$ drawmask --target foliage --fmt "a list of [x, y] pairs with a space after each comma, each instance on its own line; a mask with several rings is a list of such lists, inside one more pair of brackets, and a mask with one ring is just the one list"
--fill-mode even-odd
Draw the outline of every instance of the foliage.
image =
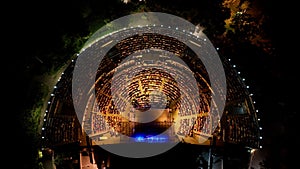
[[271, 44], [271, 39], [269, 39], [269, 35], [267, 34], [266, 29], [263, 29], [268, 22], [268, 17], [263, 14], [260, 10], [258, 5], [247, 0], [243, 1], [244, 0], [224, 0], [222, 4], [224, 9], [229, 9], [231, 15], [225, 21], [225, 27], [226, 31], [224, 32], [223, 37], [228, 40], [227, 44], [234, 44], [230, 46], [238, 46], [237, 43], [249, 43], [259, 48], [263, 49], [266, 53], [271, 54], [273, 53], [272, 49], [273, 44]]

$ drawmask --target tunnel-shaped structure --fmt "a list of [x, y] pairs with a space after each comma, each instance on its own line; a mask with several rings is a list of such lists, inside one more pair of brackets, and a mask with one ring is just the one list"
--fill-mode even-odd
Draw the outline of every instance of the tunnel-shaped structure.
[[[226, 91], [219, 91], [223, 88], [215, 88], [215, 92], [211, 87], [211, 80], [215, 77], [210, 77], [205, 66], [190, 47], [175, 38], [155, 33], [138, 33], [121, 40], [117, 43], [107, 52], [99, 65], [92, 85], [87, 85], [87, 90], [94, 94], [87, 95], [85, 108], [82, 115], [76, 114], [73, 103], [82, 98], [72, 96], [72, 77], [76, 61], [76, 57], [69, 65], [54, 88], [53, 95], [49, 101], [44, 120], [44, 124], [42, 133], [45, 146], [52, 146], [77, 142], [86, 134], [97, 144], [114, 144], [123, 143], [122, 136], [132, 137], [134, 141], [145, 141], [148, 135], [151, 139], [169, 129], [166, 137], [157, 138], [161, 141], [168, 141], [186, 139], [187, 142], [198, 144], [207, 144], [201, 141], [213, 136], [217, 139], [217, 143], [226, 143], [241, 144], [255, 148], [259, 146], [259, 129], [258, 120], [251, 96], [243, 80], [225, 57], [221, 56], [221, 60], [226, 74]], [[211, 96], [216, 92], [226, 97], [224, 110], [219, 110]], [[149, 110], [155, 120], [141, 123], [138, 115]], [[101, 41], [97, 41], [99, 47], [112, 42], [108, 37]], [[147, 67], [141, 71], [140, 66]], [[191, 83], [195, 79], [196, 86]], [[122, 33], [127, 31], [122, 29]], [[196, 39], [193, 43], [197, 44]]]

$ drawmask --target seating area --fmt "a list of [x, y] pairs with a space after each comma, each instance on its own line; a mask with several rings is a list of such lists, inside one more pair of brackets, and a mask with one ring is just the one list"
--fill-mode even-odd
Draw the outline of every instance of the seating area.
[[[208, 74], [202, 62], [188, 46], [172, 37], [153, 33], [144, 33], [131, 36], [120, 41], [106, 54], [99, 66], [96, 75], [95, 83], [92, 89], [89, 84], [78, 90], [86, 91], [95, 90], [95, 95], [88, 98], [86, 107], [83, 117], [78, 118], [72, 104], [83, 98], [71, 96], [72, 71], [75, 61], [67, 68], [54, 90], [54, 95], [50, 100], [44, 120], [43, 137], [49, 145], [53, 145], [79, 141], [83, 132], [94, 137], [109, 133], [111, 137], [117, 137], [121, 134], [134, 135], [134, 129], [141, 125], [135, 122], [135, 110], [144, 111], [151, 109], [166, 109], [175, 116], [166, 118], [165, 123], [161, 121], [157, 122], [158, 126], [164, 126], [167, 130], [175, 121], [179, 125], [175, 130], [177, 135], [193, 137], [194, 134], [215, 134], [219, 140], [232, 143], [250, 145], [254, 147], [258, 146], [259, 135], [257, 119], [251, 98], [244, 83], [237, 73], [226, 59], [222, 59], [226, 75], [227, 91], [212, 91]], [[224, 112], [220, 112], [212, 99], [212, 93], [216, 92], [226, 96], [226, 103]], [[242, 115], [231, 112], [241, 104], [243, 108]], [[109, 42], [109, 38], [98, 42], [100, 46]], [[120, 38], [127, 30], [123, 30], [119, 32]], [[192, 84], [193, 78], [197, 81], [196, 86]], [[146, 67], [141, 72], [141, 66]], [[176, 60], [174, 57], [181, 58]], [[192, 73], [192, 79], [189, 73]]]

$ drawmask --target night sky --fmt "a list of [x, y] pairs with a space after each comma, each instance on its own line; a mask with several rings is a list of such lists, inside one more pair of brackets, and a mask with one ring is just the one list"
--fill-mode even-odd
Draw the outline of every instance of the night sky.
[[[296, 72], [298, 66], [296, 60], [298, 56], [294, 42], [290, 40], [296, 38], [292, 33], [295, 28], [291, 21], [292, 19], [294, 10], [290, 10], [290, 13], [282, 12], [278, 14], [279, 9], [275, 3], [270, 0], [263, 0], [261, 4], [262, 11], [266, 12], [270, 19], [268, 29], [273, 45], [274, 51], [272, 55], [262, 55], [256, 51], [242, 46], [239, 49], [239, 56], [233, 56], [233, 60], [246, 78], [246, 83], [250, 85], [250, 90], [253, 91], [257, 109], [262, 117], [263, 137], [263, 147], [266, 151], [274, 168], [292, 168], [296, 155], [292, 155], [296, 150], [297, 142], [296, 119], [298, 100], [298, 86], [296, 82], [298, 76]], [[27, 155], [21, 150], [24, 146], [27, 151], [30, 144], [23, 139], [27, 137], [23, 130], [21, 121], [24, 110], [31, 102], [29, 101], [35, 97], [31, 95], [33, 75], [38, 74], [35, 70], [41, 70], [34, 68], [39, 68], [51, 63], [40, 62], [39, 54], [44, 54], [48, 52], [57, 50], [63, 45], [61, 39], [66, 32], [77, 32], [84, 29], [86, 25], [80, 17], [81, 4], [85, 1], [73, 1], [69, 0], [61, 1], [55, 0], [53, 1], [48, 0], [39, 2], [27, 1], [20, 2], [14, 1], [2, 7], [8, 9], [4, 16], [4, 29], [3, 34], [5, 38], [5, 54], [2, 58], [8, 61], [3, 61], [4, 77], [9, 83], [3, 84], [10, 89], [5, 92], [8, 96], [5, 100], [10, 107], [5, 111], [14, 118], [19, 119], [11, 125], [14, 129], [8, 131], [9, 136], [13, 135], [8, 139], [9, 143], [13, 142], [14, 146], [19, 145], [10, 157], [14, 159], [16, 154]]]

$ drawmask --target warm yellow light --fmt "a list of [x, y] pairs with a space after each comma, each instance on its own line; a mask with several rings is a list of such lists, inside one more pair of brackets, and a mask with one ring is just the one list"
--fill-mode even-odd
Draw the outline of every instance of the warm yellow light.
[[251, 154], [254, 154], [256, 150], [257, 149], [251, 149]]
[[41, 158], [43, 157], [42, 151], [38, 151], [38, 155], [40, 159]]

